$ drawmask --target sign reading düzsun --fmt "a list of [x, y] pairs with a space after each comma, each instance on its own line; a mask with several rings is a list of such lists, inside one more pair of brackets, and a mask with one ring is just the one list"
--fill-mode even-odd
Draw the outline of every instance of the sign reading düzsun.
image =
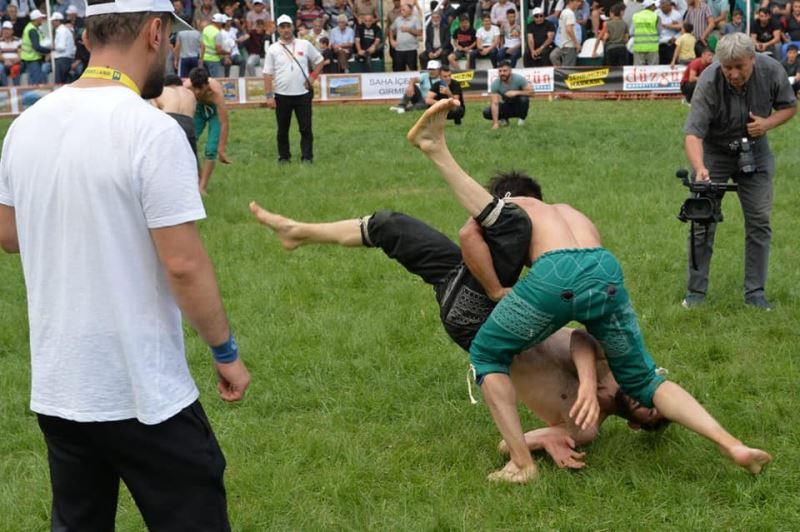
[[680, 83], [685, 66], [681, 65], [673, 67], [666, 65], [657, 65], [653, 66], [625, 66], [623, 69], [623, 91], [637, 91], [676, 92], [680, 90]]

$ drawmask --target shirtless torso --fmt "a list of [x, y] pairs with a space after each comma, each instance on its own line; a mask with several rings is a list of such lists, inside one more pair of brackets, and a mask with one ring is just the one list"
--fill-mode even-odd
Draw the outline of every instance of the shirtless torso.
[[161, 95], [153, 100], [153, 104], [161, 110], [167, 113], [181, 114], [189, 117], [193, 117], [195, 112], [196, 100], [194, 93], [189, 89], [183, 86], [165, 86]]

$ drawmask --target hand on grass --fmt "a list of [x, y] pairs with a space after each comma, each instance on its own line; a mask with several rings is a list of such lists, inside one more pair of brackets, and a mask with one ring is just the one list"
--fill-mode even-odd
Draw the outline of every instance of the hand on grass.
[[569, 436], [565, 435], [547, 439], [543, 444], [544, 449], [548, 453], [559, 468], [580, 469], [584, 468], [586, 465], [582, 460], [585, 455], [585, 453], [575, 451], [575, 441]]

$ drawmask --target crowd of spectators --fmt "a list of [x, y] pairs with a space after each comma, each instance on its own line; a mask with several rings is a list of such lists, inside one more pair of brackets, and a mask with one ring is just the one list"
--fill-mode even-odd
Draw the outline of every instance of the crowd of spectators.
[[[310, 41], [326, 59], [325, 72], [373, 71], [391, 64], [392, 71], [415, 71], [434, 59], [454, 70], [496, 67], [499, 61], [508, 60], [513, 67], [596, 65], [619, 66], [633, 64], [688, 65], [725, 34], [749, 31], [758, 52], [768, 54], [787, 64], [787, 72], [794, 72], [794, 59], [789, 57], [790, 46], [800, 47], [800, 0], [757, 0], [752, 3], [752, 20], [746, 24], [744, 0], [479, 0], [464, 0], [453, 6], [449, 0], [431, 1], [427, 18], [414, 0], [392, 0], [392, 8], [382, 9], [379, 0], [296, 0], [296, 37]], [[276, 40], [271, 3], [266, 0], [173, 0], [176, 9], [195, 29], [176, 33], [166, 72], [185, 76], [195, 66], [204, 65], [212, 77], [258, 75], [267, 47]], [[68, 83], [78, 78], [87, 63], [89, 53], [82, 40], [84, 0], [59, 0], [53, 3], [51, 21], [45, 17], [46, 7], [42, 0], [0, 0], [2, 23], [0, 34], [0, 84], [46, 84], [52, 69], [55, 83]]]

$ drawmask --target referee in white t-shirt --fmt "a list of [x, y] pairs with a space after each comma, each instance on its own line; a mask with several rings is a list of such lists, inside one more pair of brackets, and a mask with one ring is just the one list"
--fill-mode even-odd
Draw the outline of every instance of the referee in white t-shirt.
[[7, 252], [20, 252], [27, 293], [31, 357], [31, 409], [35, 412], [47, 446], [52, 488], [52, 530], [113, 531], [120, 479], [128, 486], [149, 530], [229, 531], [223, 474], [226, 463], [203, 410], [184, 353], [182, 314], [211, 347], [221, 398], [230, 402], [242, 399], [250, 379], [231, 334], [211, 264], [194, 223], [206, 216], [198, 191], [196, 161], [184, 133], [174, 120], [145, 101], [161, 94], [171, 29], [173, 6], [169, 0], [87, 0], [86, 34], [93, 52], [87, 69], [79, 80], [48, 95], [14, 121], [5, 137], [0, 164], [0, 245]]
[[277, 21], [279, 40], [271, 45], [266, 53], [263, 71], [267, 106], [276, 110], [278, 158], [278, 163], [288, 163], [291, 159], [289, 140], [289, 130], [293, 111], [297, 118], [301, 139], [301, 162], [309, 163], [313, 162], [312, 106], [313, 94], [312, 87], [324, 65], [322, 55], [309, 41], [293, 38], [294, 24], [289, 15], [281, 15]]

